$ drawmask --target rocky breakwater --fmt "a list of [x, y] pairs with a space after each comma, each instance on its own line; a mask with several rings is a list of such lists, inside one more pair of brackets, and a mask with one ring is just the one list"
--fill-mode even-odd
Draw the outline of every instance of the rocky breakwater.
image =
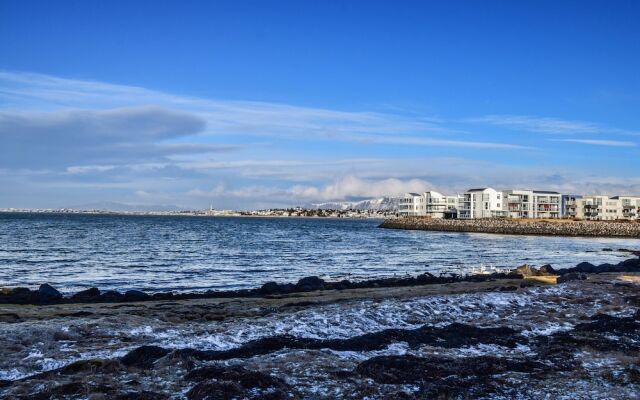
[[378, 227], [390, 229], [420, 230], [431, 231], [464, 232], [527, 235], [610, 237], [619, 237], [640, 238], [640, 222], [632, 221], [578, 221], [556, 220], [530, 220], [497, 218], [464, 220], [458, 219], [450, 220], [414, 217], [386, 220]]

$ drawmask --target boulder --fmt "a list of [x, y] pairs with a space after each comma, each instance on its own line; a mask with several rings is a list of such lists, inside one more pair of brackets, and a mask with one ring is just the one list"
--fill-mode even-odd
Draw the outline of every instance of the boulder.
[[124, 295], [124, 299], [128, 301], [140, 301], [147, 300], [151, 298], [151, 296], [146, 293], [143, 292], [138, 290], [127, 290]]
[[593, 273], [596, 268], [596, 266], [588, 262], [582, 262], [578, 264], [577, 264], [575, 268], [576, 272]]
[[632, 258], [623, 261], [618, 264], [618, 265], [622, 267], [626, 270], [640, 269], [640, 258]]
[[122, 301], [122, 300], [124, 296], [120, 293], [117, 291], [113, 290], [109, 290], [101, 294], [101, 300], [109, 302]]
[[333, 288], [337, 290], [342, 290], [350, 288], [352, 285], [352, 283], [350, 281], [345, 279], [338, 282], [334, 283]]
[[0, 294], [0, 302], [8, 304], [26, 304], [34, 302], [34, 298], [36, 297], [36, 293], [27, 288], [18, 287], [16, 288], [12, 288], [2, 289], [2, 292]]
[[97, 300], [100, 296], [100, 291], [97, 287], [93, 287], [88, 289], [80, 291], [74, 294], [71, 298], [72, 300], [81, 301], [88, 301]]
[[44, 300], [57, 300], [62, 298], [62, 294], [57, 290], [50, 285], [46, 283], [39, 286], [38, 293], [39, 297]]
[[300, 279], [296, 285], [296, 289], [300, 291], [309, 291], [320, 290], [324, 288], [325, 281], [317, 276], [311, 276]]
[[573, 273], [569, 273], [559, 276], [556, 281], [558, 284], [567, 282], [575, 280], [585, 280], [586, 276], [583, 274], [575, 272], [571, 272]]
[[260, 291], [260, 294], [266, 295], [277, 294], [282, 292], [282, 290], [281, 285], [275, 282], [271, 281], [264, 284], [263, 284], [259, 291]]
[[137, 348], [131, 351], [121, 358], [121, 363], [127, 366], [132, 366], [146, 369], [151, 368], [156, 360], [168, 354], [170, 350], [158, 346], [146, 345]]
[[553, 275], [557, 275], [557, 271], [549, 264], [545, 264], [538, 269], [539, 273], [543, 276]]

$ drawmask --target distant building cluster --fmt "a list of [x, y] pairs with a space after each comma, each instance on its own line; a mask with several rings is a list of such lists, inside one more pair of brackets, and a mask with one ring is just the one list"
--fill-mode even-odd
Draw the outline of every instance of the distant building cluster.
[[639, 220], [640, 197], [628, 196], [616, 196], [612, 197], [599, 195], [564, 195], [558, 192], [550, 191], [526, 190], [512, 190], [500, 191], [490, 188], [478, 188], [469, 190], [462, 194], [452, 195], [446, 195], [433, 191], [428, 191], [421, 194], [415, 193], [407, 193], [400, 200], [398, 211], [400, 216], [424, 216], [434, 218], [452, 218], [467, 219], [490, 218], [525, 218], [546, 219], [565, 218], [587, 220]]

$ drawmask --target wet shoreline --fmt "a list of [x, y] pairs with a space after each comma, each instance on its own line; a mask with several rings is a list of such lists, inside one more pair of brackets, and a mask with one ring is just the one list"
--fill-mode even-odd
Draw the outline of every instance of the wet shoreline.
[[[1, 330], [6, 345], [0, 354], [0, 398], [181, 399], [236, 398], [308, 399], [351, 398], [535, 398], [544, 397], [637, 398], [640, 386], [640, 258], [632, 258], [615, 265], [580, 265], [561, 271], [548, 266], [519, 268], [508, 276], [419, 284], [416, 277], [377, 282], [369, 281], [361, 287], [331, 288], [331, 283], [308, 279], [291, 286], [270, 286], [275, 292], [236, 297], [202, 297], [91, 302], [61, 302], [42, 305], [0, 304]], [[324, 288], [303, 287], [320, 282]]]
[[[326, 281], [316, 276], [311, 276], [300, 279], [297, 283], [280, 283], [272, 281], [264, 283], [260, 288], [223, 291], [208, 290], [201, 292], [159, 292], [150, 294], [143, 291], [133, 290], [122, 292], [114, 290], [102, 291], [98, 288], [94, 287], [65, 296], [54, 288], [46, 283], [35, 289], [21, 287], [0, 289], [0, 304], [30, 304], [35, 305], [89, 303], [113, 303], [166, 300], [207, 299], [248, 297], [259, 297], [331, 290], [363, 289], [385, 287], [407, 287], [425, 285], [438, 285], [462, 282], [479, 282], [504, 279], [522, 279], [526, 276], [532, 275], [556, 277], [572, 274], [622, 272], [640, 272], [640, 250], [617, 249], [618, 252], [628, 253], [633, 257], [615, 264], [605, 263], [597, 265], [586, 262], [582, 262], [571, 268], [556, 269], [546, 264], [541, 272], [534, 268], [533, 275], [530, 268], [524, 269], [518, 267], [508, 271], [466, 275], [444, 274], [437, 276], [427, 272], [414, 276], [380, 278], [357, 281], [344, 280], [338, 281]], [[614, 249], [604, 249], [609, 252]]]

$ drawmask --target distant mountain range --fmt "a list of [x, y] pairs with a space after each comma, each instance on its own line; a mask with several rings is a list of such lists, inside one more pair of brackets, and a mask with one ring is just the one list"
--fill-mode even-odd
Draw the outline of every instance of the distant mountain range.
[[166, 212], [169, 211], [179, 211], [183, 209], [174, 205], [151, 205], [129, 204], [106, 201], [102, 201], [100, 202], [94, 202], [81, 205], [66, 207], [66, 208], [85, 211], [90, 210], [110, 211], [119, 212], [139, 212], [162, 211]]
[[314, 204], [310, 204], [309, 208], [327, 210], [397, 210], [400, 198], [386, 197], [371, 199], [354, 202], [330, 202]]

